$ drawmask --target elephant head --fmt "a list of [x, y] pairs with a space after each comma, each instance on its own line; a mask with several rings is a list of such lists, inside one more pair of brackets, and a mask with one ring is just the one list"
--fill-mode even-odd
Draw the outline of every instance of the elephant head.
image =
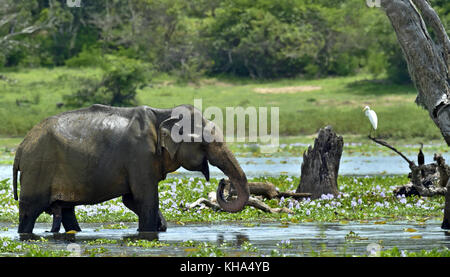
[[[198, 110], [191, 106], [182, 106], [173, 108], [182, 110], [182, 113], [172, 112], [170, 117], [161, 122], [158, 133], [157, 152], [164, 157], [165, 151], [169, 161], [169, 172], [173, 171], [180, 166], [188, 170], [203, 172], [202, 173], [209, 182], [209, 170], [208, 163], [219, 168], [230, 180], [237, 193], [237, 198], [230, 201], [225, 200], [223, 193], [225, 187], [224, 182], [220, 182], [217, 191], [217, 199], [218, 203], [223, 210], [229, 212], [238, 212], [242, 210], [249, 198], [249, 190], [246, 176], [236, 159], [225, 143], [221, 130], [212, 122], [204, 118]], [[183, 140], [181, 141], [174, 136], [174, 131], [179, 133], [183, 133]], [[187, 130], [186, 126], [190, 126], [191, 131], [183, 132]], [[195, 122], [194, 118], [200, 119]], [[178, 115], [183, 113], [183, 117]]]

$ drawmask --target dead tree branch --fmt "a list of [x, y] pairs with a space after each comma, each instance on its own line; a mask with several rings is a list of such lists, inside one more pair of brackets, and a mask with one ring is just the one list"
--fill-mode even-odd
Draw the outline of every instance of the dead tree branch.
[[375, 142], [376, 143], [386, 147], [390, 149], [399, 155], [406, 161], [408, 162], [410, 168], [417, 167], [415, 163], [407, 158], [405, 155], [395, 148], [384, 141], [376, 138], [374, 138], [369, 135], [368, 138]]

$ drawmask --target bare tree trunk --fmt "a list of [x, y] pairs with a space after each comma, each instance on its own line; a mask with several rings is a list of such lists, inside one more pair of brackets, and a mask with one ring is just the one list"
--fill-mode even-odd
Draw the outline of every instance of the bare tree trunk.
[[343, 149], [343, 138], [336, 135], [330, 126], [328, 126], [323, 129], [320, 129], [318, 136], [315, 140], [314, 144], [314, 148], [309, 147], [309, 149], [303, 154], [303, 162], [301, 166], [301, 177], [299, 185], [296, 191], [298, 193], [312, 193], [311, 198], [315, 199], [319, 197], [323, 194], [332, 194], [337, 197], [338, 193], [338, 189], [337, 180], [339, 167]]
[[[427, 109], [431, 118], [440, 129], [445, 140], [450, 145], [450, 105], [449, 97], [450, 93], [449, 72], [449, 62], [450, 41], [441, 22], [435, 12], [425, 0], [382, 0], [381, 4], [392, 24], [407, 62], [409, 72], [418, 91], [418, 95], [415, 102]], [[427, 30], [426, 22], [431, 27], [436, 35], [435, 42], [431, 37]]]
[[[381, 6], [389, 19], [396, 33], [399, 42], [408, 65], [408, 69], [412, 79], [418, 91], [418, 95], [416, 99], [417, 104], [427, 109], [429, 115], [441, 132], [446, 142], [450, 147], [450, 77], [449, 73], [450, 55], [450, 40], [441, 21], [427, 0], [381, 0]], [[447, 190], [446, 199], [446, 204], [442, 228], [450, 228], [449, 224], [450, 220], [450, 190]], [[434, 40], [427, 30], [427, 26], [431, 28], [435, 35]]]
[[449, 181], [446, 186], [447, 192], [445, 196], [445, 203], [444, 214], [444, 218], [442, 223], [441, 228], [446, 229], [450, 229], [450, 181]]

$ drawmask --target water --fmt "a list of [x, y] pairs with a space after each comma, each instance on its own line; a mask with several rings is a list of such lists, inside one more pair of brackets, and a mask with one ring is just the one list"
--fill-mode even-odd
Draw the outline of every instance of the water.
[[[338, 255], [368, 255], [368, 244], [380, 245], [381, 249], [385, 250], [397, 247], [401, 250], [415, 251], [446, 247], [450, 248], [450, 236], [440, 228], [440, 221], [428, 221], [424, 225], [403, 221], [397, 221], [384, 224], [364, 223], [351, 222], [347, 224], [331, 223], [306, 223], [296, 224], [262, 223], [251, 227], [241, 224], [188, 224], [184, 226], [169, 224], [167, 232], [162, 232], [149, 239], [157, 238], [161, 242], [170, 244], [170, 246], [155, 248], [147, 248], [132, 246], [126, 246], [124, 240], [137, 238], [137, 223], [127, 223], [128, 229], [101, 229], [102, 224], [80, 224], [83, 231], [74, 235], [68, 235], [60, 234], [56, 236], [44, 231], [50, 229], [50, 224], [37, 223], [34, 231], [36, 235], [46, 237], [49, 241], [49, 247], [53, 249], [67, 249], [69, 243], [76, 243], [81, 250], [99, 246], [88, 246], [87, 242], [100, 238], [105, 239], [118, 240], [119, 244], [102, 244], [101, 246], [108, 249], [107, 255], [112, 256], [142, 256], [187, 256], [192, 252], [192, 248], [180, 246], [176, 244], [188, 240], [199, 242], [207, 242], [217, 246], [227, 241], [227, 247], [222, 247], [227, 255], [239, 255], [250, 256], [252, 252], [244, 252], [241, 246], [246, 240], [258, 249], [257, 255], [269, 255], [274, 249], [288, 256], [307, 256], [325, 250]], [[0, 227], [9, 226], [8, 231], [0, 231], [0, 237], [9, 237], [15, 239], [19, 239], [16, 228], [1, 222]], [[358, 240], [349, 240], [345, 238], [351, 232], [355, 233], [362, 239]], [[280, 243], [288, 241], [289, 248], [280, 248]], [[416, 232], [406, 232], [405, 228], [413, 228]]]
[[[355, 175], [359, 176], [374, 175], [397, 175], [408, 174], [410, 171], [407, 163], [401, 157], [397, 156], [343, 156], [341, 160], [339, 172], [340, 175]], [[302, 157], [279, 157], [267, 158], [263, 157], [253, 158], [249, 158], [237, 157], [238, 161], [246, 174], [248, 178], [264, 176], [277, 176], [282, 175], [299, 176], [302, 161]], [[202, 175], [197, 172], [192, 172], [181, 168], [175, 173], [168, 174], [168, 177], [201, 177]], [[0, 180], [8, 178], [12, 179], [12, 166], [0, 166]], [[210, 176], [214, 178], [223, 178], [222, 172], [216, 167], [210, 165]], [[450, 156], [444, 155], [445, 160], [450, 160]], [[408, 159], [415, 160], [415, 156], [409, 156]], [[425, 160], [431, 161], [433, 157], [429, 156]]]
[[[49, 238], [49, 248], [66, 250], [70, 242], [74, 242], [83, 249], [99, 247], [86, 245], [89, 241], [99, 238], [104, 238], [122, 241], [123, 243], [100, 245], [108, 249], [107, 255], [116, 256], [150, 256], [185, 256], [191, 254], [186, 247], [178, 247], [176, 243], [189, 240], [219, 244], [228, 242], [227, 255], [252, 255], [240, 248], [243, 242], [248, 241], [259, 250], [258, 255], [269, 255], [274, 249], [287, 255], [300, 256], [309, 255], [313, 252], [319, 252], [325, 249], [339, 255], [344, 253], [352, 255], [366, 255], [368, 244], [375, 243], [380, 245], [385, 249], [389, 249], [395, 246], [402, 250], [416, 251], [444, 247], [450, 247], [450, 236], [440, 228], [440, 221], [428, 221], [425, 225], [421, 225], [408, 222], [389, 222], [383, 225], [350, 222], [349, 224], [329, 223], [308, 223], [284, 225], [279, 223], [258, 223], [252, 227], [240, 224], [190, 224], [183, 226], [169, 223], [167, 232], [159, 233], [157, 237], [159, 241], [171, 244], [171, 247], [149, 248], [127, 246], [122, 240], [127, 237], [136, 238], [137, 223], [128, 223], [128, 229], [104, 229], [100, 223], [88, 224], [80, 224], [83, 232], [72, 235], [54, 235], [44, 231], [50, 229], [50, 224], [38, 223], [34, 231], [36, 235]], [[339, 174], [344, 175], [375, 175], [384, 174], [388, 175], [407, 174], [409, 170], [407, 163], [397, 156], [364, 156], [360, 157], [342, 157]], [[277, 157], [275, 158], [238, 158], [239, 163], [249, 178], [263, 176], [292, 175], [299, 176], [302, 158], [288, 157]], [[0, 231], [0, 237], [7, 237], [18, 239], [17, 227], [7, 223], [0, 223], [0, 230], [8, 226], [8, 231]], [[0, 166], [0, 180], [7, 178], [12, 178], [12, 166]], [[167, 177], [178, 177], [201, 176], [200, 174], [181, 169], [176, 172]], [[211, 177], [222, 178], [222, 174], [218, 168], [210, 166]], [[349, 241], [345, 238], [351, 231], [365, 239]], [[290, 247], [281, 249], [277, 244], [285, 240], [290, 240]], [[418, 231], [413, 233], [405, 232], [405, 228], [412, 228]], [[420, 239], [413, 239], [412, 236], [420, 236]], [[428, 156], [427, 161], [432, 159]]]
[[2, 165], [4, 166], [0, 166], [0, 180], [2, 180], [8, 178], [12, 180], [12, 166], [6, 166]]

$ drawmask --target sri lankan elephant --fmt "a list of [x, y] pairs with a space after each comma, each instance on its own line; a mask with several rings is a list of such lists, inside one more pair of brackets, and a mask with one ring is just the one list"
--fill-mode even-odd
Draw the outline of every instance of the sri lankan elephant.
[[[138, 232], [152, 232], [165, 230], [166, 226], [164, 218], [159, 210], [158, 183], [166, 178], [167, 174], [183, 167], [188, 170], [202, 172], [209, 181], [208, 163], [219, 168], [230, 180], [238, 195], [233, 199], [226, 199], [223, 195], [224, 186], [219, 184], [217, 191], [217, 200], [223, 210], [229, 212], [237, 212], [243, 209], [249, 197], [249, 192], [246, 175], [224, 141], [222, 131], [210, 121], [202, 117], [200, 111], [189, 105], [178, 106], [172, 109], [160, 109], [143, 106], [128, 108], [111, 107], [102, 105], [94, 105], [88, 108], [66, 112], [47, 118], [31, 129], [17, 149], [13, 169], [13, 178], [14, 198], [18, 199], [17, 186], [18, 172], [20, 170], [19, 233], [32, 233], [36, 219], [44, 211], [62, 216], [53, 222], [67, 224], [69, 229], [79, 227], [74, 214], [74, 206], [94, 204], [122, 196], [124, 204], [138, 215]], [[198, 139], [198, 133], [187, 132], [183, 133], [196, 140], [178, 142], [172, 135], [171, 129], [189, 118], [175, 113], [180, 110], [188, 110], [191, 116], [190, 125], [205, 129], [209, 126], [210, 139]], [[192, 119], [200, 117], [200, 123]]]

